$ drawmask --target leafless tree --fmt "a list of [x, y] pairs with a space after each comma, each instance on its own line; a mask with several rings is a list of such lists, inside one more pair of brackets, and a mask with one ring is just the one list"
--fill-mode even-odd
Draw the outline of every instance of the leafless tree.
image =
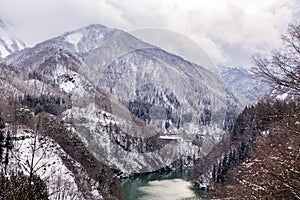
[[299, 97], [300, 95], [300, 25], [290, 24], [288, 29], [288, 33], [286, 36], [282, 36], [283, 48], [272, 55], [271, 58], [263, 58], [260, 56], [254, 56], [253, 59], [256, 66], [253, 70], [256, 75], [262, 78], [273, 86], [276, 90], [280, 94], [288, 92]]

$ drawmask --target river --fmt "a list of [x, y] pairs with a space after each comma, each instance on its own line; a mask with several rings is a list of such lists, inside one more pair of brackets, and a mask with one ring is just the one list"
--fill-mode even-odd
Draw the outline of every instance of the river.
[[203, 194], [203, 191], [193, 188], [191, 184], [187, 181], [188, 175], [188, 170], [187, 169], [183, 170], [179, 170], [171, 172], [159, 172], [148, 174], [144, 174], [133, 178], [127, 179], [122, 180], [122, 186], [125, 193], [125, 200], [169, 200], [196, 199], [200, 199]]

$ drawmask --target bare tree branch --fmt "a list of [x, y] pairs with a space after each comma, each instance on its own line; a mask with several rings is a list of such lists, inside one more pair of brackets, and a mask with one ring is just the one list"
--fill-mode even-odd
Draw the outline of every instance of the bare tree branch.
[[253, 70], [256, 76], [261, 77], [267, 82], [270, 83], [279, 94], [285, 93], [289, 93], [297, 96], [298, 98], [300, 95], [300, 24], [296, 25], [290, 24], [288, 31], [288, 35], [282, 37], [284, 48], [277, 52], [273, 54], [271, 58], [268, 59], [257, 56], [253, 57], [254, 62], [256, 66]]

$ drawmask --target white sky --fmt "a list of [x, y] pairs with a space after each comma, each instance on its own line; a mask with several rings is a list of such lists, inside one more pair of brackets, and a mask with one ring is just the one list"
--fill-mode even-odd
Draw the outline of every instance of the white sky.
[[123, 29], [128, 31], [143, 28], [158, 28], [171, 30], [182, 34], [190, 38], [199, 44], [210, 56], [215, 63], [225, 65], [250, 65], [250, 59], [251, 55], [259, 53], [264, 54], [280, 46], [280, 35], [284, 33], [289, 23], [296, 23], [300, 13], [300, 0], [294, 0], [185, 0], [75, 0], [0, 0], [0, 17], [13, 24], [16, 28], [17, 35], [29, 45], [33, 45], [41, 41], [92, 23], [100, 23], [110, 27]]

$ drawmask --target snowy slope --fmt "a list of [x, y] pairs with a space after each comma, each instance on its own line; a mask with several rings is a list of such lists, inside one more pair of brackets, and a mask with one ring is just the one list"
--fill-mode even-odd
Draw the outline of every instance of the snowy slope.
[[241, 108], [243, 108], [247, 105], [253, 104], [254, 103], [261, 97], [270, 92], [270, 89], [268, 85], [264, 82], [256, 77], [253, 76], [250, 71], [246, 69], [241, 67], [221, 67], [220, 70], [220, 75], [224, 84], [227, 89], [233, 93], [235, 97], [239, 99], [240, 104]]
[[[81, 189], [77, 184], [76, 176], [65, 163], [66, 160], [71, 160], [75, 169], [87, 180], [91, 182], [92, 186], [94, 181], [90, 179], [86, 179], [88, 175], [82, 165], [73, 159], [52, 139], [47, 137], [34, 134], [33, 131], [26, 129], [19, 129], [17, 133], [14, 137], [16, 138], [13, 149], [9, 153], [9, 164], [7, 174], [21, 170], [25, 175], [29, 175], [30, 166], [34, 166], [33, 171], [46, 183], [49, 195], [49, 199], [62, 199], [66, 200], [79, 199], [85, 199]], [[102, 199], [102, 197], [96, 189], [90, 191], [86, 191], [87, 188], [84, 188], [86, 193], [91, 193], [91, 199]], [[29, 163], [30, 160], [33, 160], [33, 163]], [[93, 188], [97, 188], [95, 184]]]
[[[201, 132], [198, 127], [205, 128], [206, 125], [217, 125], [221, 126], [224, 120], [226, 105], [226, 98], [225, 91], [218, 76], [198, 65], [189, 62], [178, 56], [169, 53], [159, 48], [144, 42], [127, 33], [118, 31], [120, 33], [106, 39], [96, 48], [90, 51], [88, 55], [84, 57], [84, 61], [88, 67], [90, 77], [96, 83], [107, 90], [128, 108], [132, 113], [141, 118], [148, 124], [152, 125], [166, 132], [175, 132], [179, 133], [184, 132], [193, 134]], [[218, 119], [211, 117], [215, 115], [219, 115]], [[217, 138], [218, 133], [211, 133], [216, 135]]]
[[[57, 117], [69, 123], [77, 134], [97, 159], [120, 171], [125, 175], [155, 171], [164, 168], [175, 168], [192, 165], [193, 161], [207, 154], [223, 133], [223, 126], [226, 116], [226, 95], [221, 82], [217, 75], [201, 67], [144, 42], [121, 30], [111, 29], [101, 25], [92, 25], [62, 35], [39, 44], [32, 48], [28, 48], [12, 54], [5, 58], [6, 63], [15, 67], [20, 73], [21, 78], [31, 89], [30, 94], [37, 95], [45, 93], [61, 97], [67, 102]], [[159, 134], [179, 134], [181, 138], [189, 138], [167, 142], [160, 138]], [[192, 142], [197, 136], [201, 141], [202, 145], [196, 145]]]
[[[144, 140], [151, 136], [151, 134], [156, 134], [148, 128], [139, 126], [130, 122], [124, 122], [109, 113], [98, 111], [94, 104], [90, 104], [88, 107], [84, 108], [73, 107], [72, 109], [66, 111], [64, 114], [66, 118], [71, 117], [75, 120], [76, 127], [76, 131], [82, 139], [89, 150], [93, 153], [95, 157], [103, 161], [112, 167], [122, 172], [123, 176], [131, 175], [137, 173], [145, 173], [155, 171], [167, 167], [175, 168], [191, 165], [193, 164], [193, 159], [201, 158], [209, 150], [193, 145], [191, 140], [173, 140], [161, 148], [150, 152], [145, 152], [141, 153], [138, 148], [129, 151], [121, 145], [124, 139], [125, 144], [131, 141], [134, 145], [138, 145], [138, 142], [134, 143], [130, 138], [126, 138], [126, 131], [135, 131], [142, 135]], [[172, 166], [176, 160], [182, 162], [180, 166]], [[156, 144], [148, 144], [145, 142], [142, 146], [152, 145]], [[114, 127], [120, 127], [120, 129], [114, 129]], [[130, 127], [127, 126], [131, 123]]]
[[6, 23], [2, 20], [0, 18], [0, 58], [3, 58], [16, 51], [18, 51], [26, 47], [25, 43], [19, 39], [15, 37], [11, 30], [11, 27]]

